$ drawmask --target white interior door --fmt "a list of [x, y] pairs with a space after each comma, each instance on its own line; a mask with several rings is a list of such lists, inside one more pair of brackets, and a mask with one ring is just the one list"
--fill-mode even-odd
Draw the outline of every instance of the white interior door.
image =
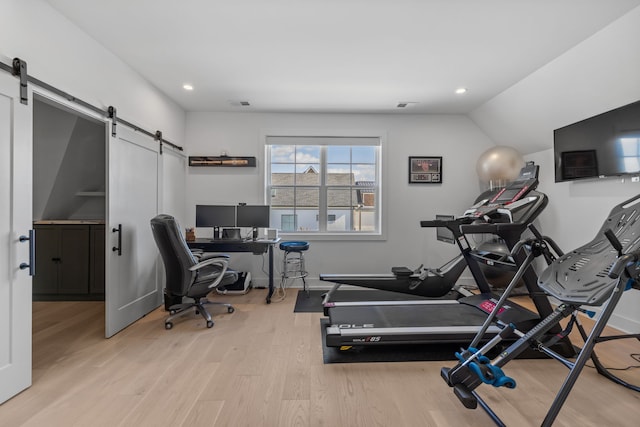
[[194, 221], [188, 222], [185, 216], [185, 205], [186, 201], [185, 192], [186, 184], [187, 162], [186, 156], [182, 153], [165, 145], [162, 156], [161, 166], [162, 184], [161, 199], [159, 204], [161, 213], [169, 214], [175, 217], [181, 226], [186, 226]]
[[21, 241], [20, 236], [27, 235], [32, 226], [32, 96], [29, 92], [29, 105], [20, 104], [19, 81], [8, 73], [0, 72], [0, 404], [31, 385], [32, 356], [32, 287], [28, 269], [20, 269], [20, 264], [29, 264], [29, 241]]
[[158, 197], [160, 185], [159, 166], [159, 144], [150, 137], [122, 126], [118, 126], [116, 138], [109, 134], [107, 148], [108, 170], [107, 203], [106, 294], [106, 337], [111, 336], [159, 306], [162, 301], [161, 283], [157, 276], [157, 251], [150, 227], [150, 221], [158, 212]]

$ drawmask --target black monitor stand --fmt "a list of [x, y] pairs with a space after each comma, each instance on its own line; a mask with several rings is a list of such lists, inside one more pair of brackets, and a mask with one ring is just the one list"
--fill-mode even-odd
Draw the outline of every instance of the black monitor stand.
[[258, 227], [253, 227], [252, 230], [252, 236], [253, 240], [257, 240], [258, 238]]
[[214, 230], [213, 235], [213, 239], [216, 240], [220, 239], [220, 228], [219, 226], [215, 226], [213, 230]]

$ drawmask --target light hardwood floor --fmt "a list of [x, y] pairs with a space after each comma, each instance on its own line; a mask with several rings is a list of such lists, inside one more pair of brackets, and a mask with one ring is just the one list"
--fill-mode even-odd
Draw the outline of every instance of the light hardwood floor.
[[[236, 312], [227, 315], [222, 308], [214, 317], [215, 327], [207, 330], [201, 317], [183, 318], [168, 332], [163, 326], [164, 311], [161, 307], [110, 339], [103, 339], [104, 308], [102, 303], [86, 302], [34, 303], [33, 360], [33, 386], [0, 406], [0, 426], [410, 426], [489, 426], [494, 425], [482, 410], [466, 410], [442, 380], [438, 372], [442, 366], [452, 366], [454, 362], [407, 362], [399, 363], [323, 364], [319, 313], [294, 313], [295, 291], [291, 290], [284, 302], [265, 305], [265, 290], [254, 290], [247, 295], [223, 298], [234, 303]], [[478, 390], [509, 426], [538, 426], [568, 370], [552, 360], [516, 360], [506, 366], [505, 371], [519, 383], [515, 390], [497, 389], [483, 385]], [[636, 426], [640, 424], [640, 394], [614, 384], [595, 373], [594, 369], [586, 368], [555, 423], [559, 426]], [[637, 364], [628, 354], [640, 352], [638, 341], [600, 345], [602, 360], [613, 367]], [[623, 372], [627, 380], [640, 383], [639, 369]]]

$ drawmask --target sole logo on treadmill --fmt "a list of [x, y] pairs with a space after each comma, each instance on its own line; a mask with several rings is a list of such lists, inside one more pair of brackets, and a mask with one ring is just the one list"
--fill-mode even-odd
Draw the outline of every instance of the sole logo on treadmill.
[[354, 329], [373, 328], [375, 324], [364, 324], [360, 325], [354, 324], [340, 324], [336, 326], [340, 329]]

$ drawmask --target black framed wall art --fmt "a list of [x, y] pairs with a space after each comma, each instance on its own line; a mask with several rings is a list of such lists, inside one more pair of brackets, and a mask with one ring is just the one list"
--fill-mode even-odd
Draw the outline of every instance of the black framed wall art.
[[437, 156], [411, 156], [409, 159], [409, 183], [417, 183], [434, 184], [442, 183], [442, 157]]

